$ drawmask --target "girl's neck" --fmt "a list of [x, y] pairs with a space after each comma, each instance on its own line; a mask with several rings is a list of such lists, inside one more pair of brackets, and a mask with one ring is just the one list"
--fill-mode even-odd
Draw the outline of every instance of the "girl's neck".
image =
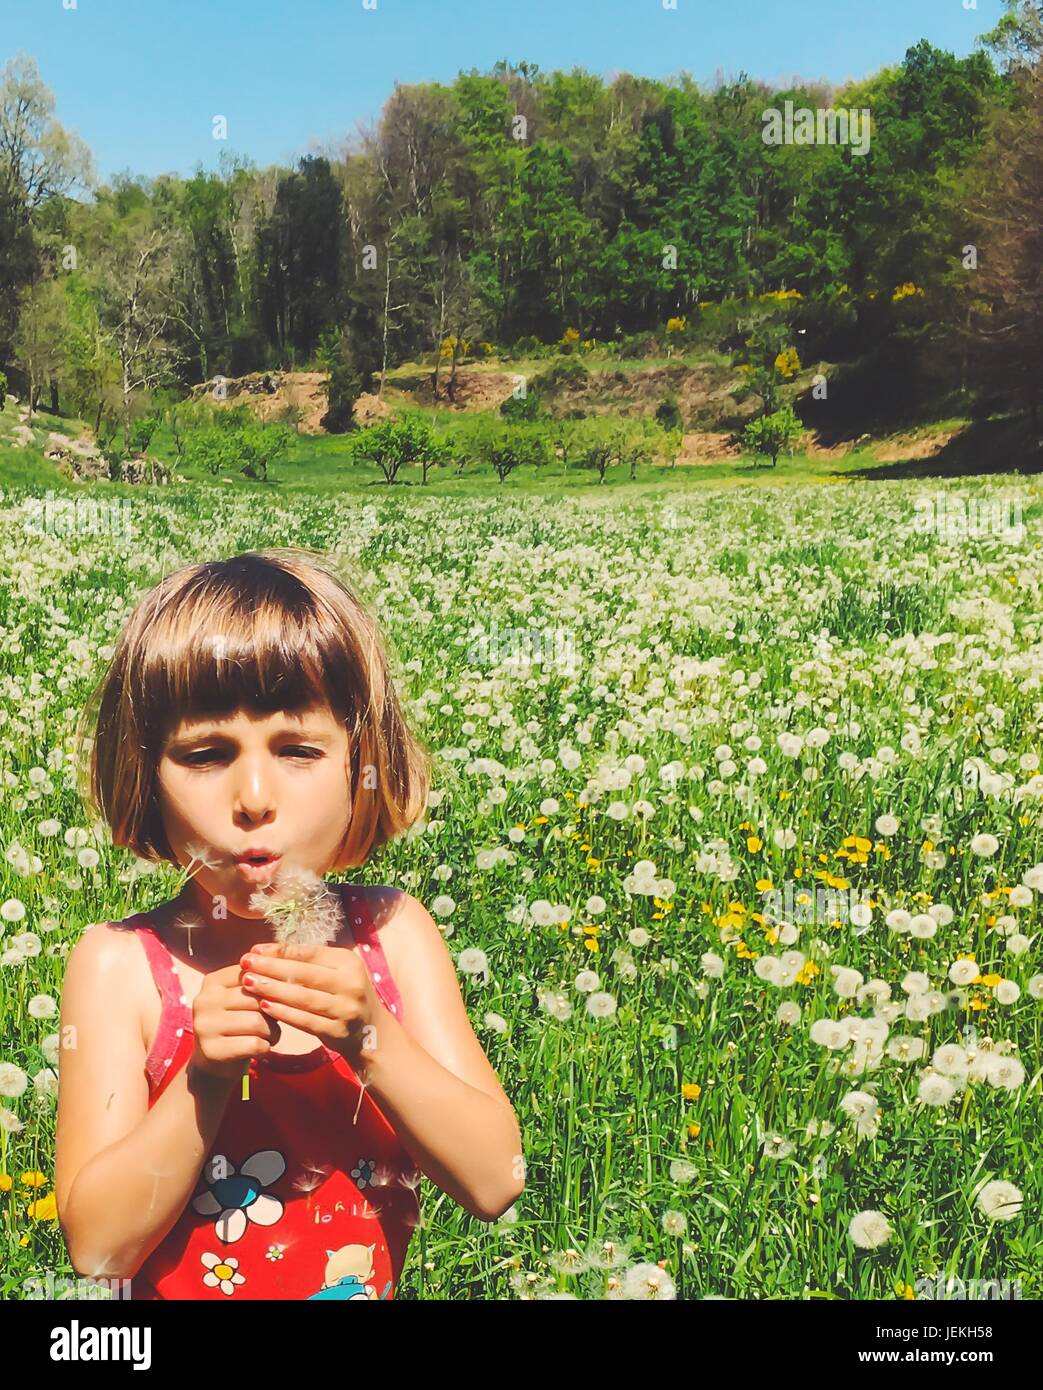
[[208, 899], [205, 909], [201, 908], [188, 883], [179, 895], [150, 913], [168, 946], [188, 964], [206, 973], [234, 964], [255, 945], [272, 939], [271, 925], [262, 917], [254, 919], [235, 916], [214, 917]]

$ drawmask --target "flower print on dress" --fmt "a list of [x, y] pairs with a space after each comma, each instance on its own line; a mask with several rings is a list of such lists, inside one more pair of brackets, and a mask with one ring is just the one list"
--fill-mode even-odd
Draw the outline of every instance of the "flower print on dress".
[[350, 1175], [360, 1190], [373, 1185], [373, 1177], [376, 1166], [376, 1160], [359, 1159], [354, 1168], [350, 1169]]
[[203, 1169], [209, 1190], [193, 1199], [193, 1210], [204, 1216], [217, 1216], [215, 1230], [219, 1239], [227, 1244], [238, 1241], [246, 1231], [249, 1221], [261, 1226], [272, 1226], [282, 1217], [284, 1208], [281, 1199], [260, 1190], [278, 1180], [286, 1170], [286, 1163], [282, 1154], [273, 1149], [255, 1152], [237, 1169], [225, 1155], [213, 1154]]
[[202, 1277], [202, 1282], [209, 1287], [219, 1287], [225, 1295], [232, 1295], [235, 1291], [235, 1286], [246, 1283], [245, 1276], [238, 1272], [238, 1260], [233, 1257], [224, 1257], [208, 1252], [201, 1255], [201, 1261], [207, 1271]]

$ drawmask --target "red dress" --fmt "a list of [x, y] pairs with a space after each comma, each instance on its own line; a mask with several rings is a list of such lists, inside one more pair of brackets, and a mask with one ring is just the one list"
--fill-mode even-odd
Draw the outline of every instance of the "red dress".
[[[203, 1165], [193, 1198], [130, 1283], [134, 1300], [316, 1299], [393, 1298], [419, 1209], [419, 1172], [393, 1129], [345, 1059], [321, 1043], [313, 1051], [299, 1055], [269, 1053], [250, 1062], [250, 1100], [242, 1101], [239, 1086], [232, 1089], [216, 1139]], [[192, 1011], [184, 996], [168, 950], [148, 924], [136, 926], [162, 999], [161, 1019], [146, 1064], [151, 1108], [171, 1078], [193, 1053]], [[363, 895], [347, 885], [329, 885], [344, 894], [345, 915], [382, 1004], [401, 1022], [402, 1005]]]

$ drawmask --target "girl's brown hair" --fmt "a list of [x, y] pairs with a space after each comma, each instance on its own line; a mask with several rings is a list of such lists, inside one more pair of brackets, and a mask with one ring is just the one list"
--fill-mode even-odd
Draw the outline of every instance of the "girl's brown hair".
[[123, 630], [106, 675], [87, 700], [79, 728], [80, 740], [91, 744], [82, 793], [95, 815], [100, 813], [110, 826], [113, 843], [130, 849], [143, 859], [176, 861], [164, 833], [158, 801], [158, 762], [167, 737], [182, 720], [218, 717], [246, 709], [260, 713], [297, 712], [326, 703], [345, 724], [350, 738], [350, 820], [334, 869], [360, 865], [376, 849], [414, 823], [426, 809], [431, 757], [408, 727], [393, 684], [386, 647], [377, 620], [359, 598], [311, 552], [296, 548], [272, 548], [190, 566], [168, 575], [142, 597]]

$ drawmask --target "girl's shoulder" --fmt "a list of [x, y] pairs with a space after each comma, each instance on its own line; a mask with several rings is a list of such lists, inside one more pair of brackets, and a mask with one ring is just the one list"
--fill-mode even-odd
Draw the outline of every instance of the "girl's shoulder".
[[144, 1041], [144, 1003], [149, 989], [154, 989], [148, 958], [139, 938], [144, 919], [137, 913], [126, 919], [88, 924], [70, 953], [66, 965], [66, 981], [70, 973], [104, 991], [106, 998], [120, 1000], [133, 1009], [142, 1027], [142, 1036]]

